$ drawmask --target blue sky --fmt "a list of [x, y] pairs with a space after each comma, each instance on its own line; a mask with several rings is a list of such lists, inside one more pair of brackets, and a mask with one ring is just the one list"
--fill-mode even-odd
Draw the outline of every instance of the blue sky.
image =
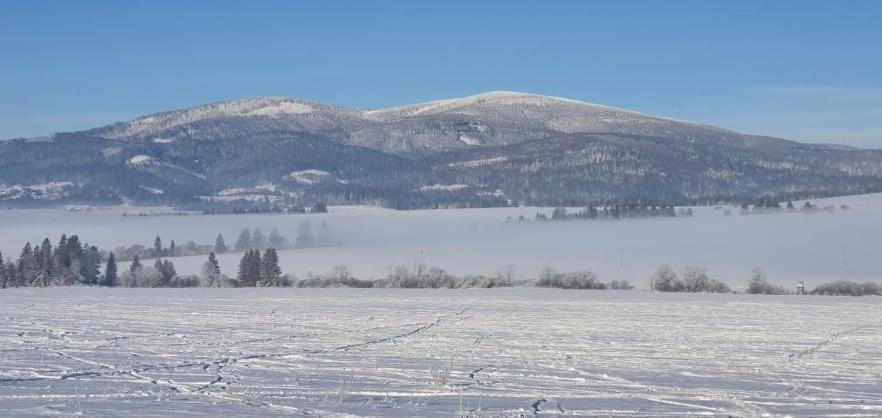
[[697, 1], [418, 2], [410, 1], [347, 2], [239, 1], [30, 1], [0, 0], [0, 138], [38, 135], [97, 126], [153, 112], [248, 96], [288, 96], [357, 107], [378, 107], [472, 94], [492, 90], [515, 90], [566, 97], [716, 125], [745, 132], [868, 147], [882, 147], [882, 1], [749, 1], [729, 2]]

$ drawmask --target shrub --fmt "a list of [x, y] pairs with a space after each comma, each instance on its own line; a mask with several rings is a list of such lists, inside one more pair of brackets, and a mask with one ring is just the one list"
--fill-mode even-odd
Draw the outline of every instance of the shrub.
[[590, 271], [558, 272], [552, 268], [546, 267], [542, 272], [539, 279], [535, 285], [538, 287], [548, 287], [568, 289], [607, 289], [607, 285], [599, 281], [596, 274]]
[[662, 265], [654, 272], [650, 278], [651, 283], [651, 287], [655, 290], [663, 292], [676, 292], [683, 291], [682, 286], [682, 282], [680, 282], [675, 271], [669, 265]]
[[670, 266], [664, 265], [659, 267], [651, 277], [654, 289], [663, 292], [697, 292], [720, 293], [728, 293], [732, 291], [726, 284], [718, 280], [710, 278], [705, 269], [694, 267], [688, 267], [684, 270], [682, 279], [680, 279]]
[[811, 294], [822, 295], [837, 295], [858, 296], [873, 295], [882, 296], [882, 287], [877, 284], [868, 282], [864, 283], [859, 283], [851, 281], [837, 281], [824, 284], [818, 286], [810, 292]]
[[200, 278], [195, 275], [189, 275], [185, 276], [176, 276], [171, 279], [168, 283], [169, 287], [175, 288], [198, 287], [200, 286]]
[[386, 278], [374, 282], [375, 287], [398, 288], [487, 288], [512, 286], [513, 269], [509, 268], [501, 270], [494, 276], [471, 276], [457, 277], [440, 268], [429, 266], [423, 263], [416, 263], [410, 266], [401, 265], [393, 267]]
[[782, 295], [788, 293], [782, 286], [773, 285], [768, 283], [764, 271], [758, 268], [756, 268], [752, 271], [751, 276], [748, 280], [748, 286], [747, 293], [754, 294]]
[[161, 287], [163, 284], [163, 277], [161, 273], [153, 267], [146, 266], [137, 269], [134, 271], [127, 270], [118, 276], [118, 283], [115, 283], [114, 286], [121, 287]]
[[352, 276], [348, 267], [344, 265], [340, 265], [333, 268], [331, 272], [325, 275], [310, 275], [308, 278], [299, 280], [295, 282], [295, 287], [318, 287], [322, 288], [331, 287], [345, 287], [368, 288], [373, 287], [373, 281], [367, 280], [361, 280]]

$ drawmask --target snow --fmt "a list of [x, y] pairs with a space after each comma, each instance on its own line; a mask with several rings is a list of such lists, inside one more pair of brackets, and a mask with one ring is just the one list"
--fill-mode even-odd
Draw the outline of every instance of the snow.
[[262, 196], [276, 192], [278, 186], [271, 183], [265, 183], [267, 184], [257, 185], [251, 188], [235, 188], [225, 189], [217, 193], [217, 196], [223, 197], [224, 196], [256, 195], [260, 195]]
[[460, 142], [464, 143], [464, 144], [472, 146], [481, 144], [479, 140], [465, 134], [460, 134], [459, 138]]
[[169, 168], [197, 178], [203, 179], [207, 178], [204, 175], [177, 165], [157, 160], [151, 156], [145, 155], [137, 155], [128, 159], [128, 164], [135, 167], [154, 168], [158, 167], [163, 168]]
[[313, 184], [331, 175], [329, 172], [321, 170], [315, 169], [310, 169], [306, 170], [294, 171], [287, 176], [299, 183], [306, 184]]
[[51, 182], [24, 186], [28, 189], [45, 193], [57, 192], [58, 191], [75, 186], [75, 183], [67, 181], [60, 181], [56, 182]]
[[198, 121], [228, 117], [242, 117], [259, 116], [280, 117], [290, 115], [300, 115], [307, 114], [313, 111], [313, 107], [306, 103], [295, 99], [270, 97], [262, 97], [220, 102], [181, 110], [165, 112], [138, 118], [122, 124], [103, 134], [109, 138], [120, 138], [151, 133]]
[[164, 191], [160, 189], [148, 187], [146, 186], [140, 185], [139, 187], [144, 190], [150, 192], [150, 193], [159, 195], [164, 193]]
[[102, 155], [107, 158], [112, 157], [119, 154], [122, 150], [122, 148], [120, 147], [108, 147], [103, 149], [102, 150]]
[[544, 106], [561, 103], [634, 113], [620, 109], [565, 98], [508, 91], [493, 91], [460, 98], [445, 99], [387, 109], [376, 110], [369, 113], [376, 115], [393, 114], [400, 116], [415, 116], [423, 114], [435, 114], [455, 111], [478, 105], [487, 106]]
[[505, 195], [503, 190], [499, 189], [496, 189], [492, 191], [484, 191], [478, 192], [478, 195], [485, 196], [500, 197], [504, 197]]
[[[718, 128], [662, 117], [656, 117], [629, 110], [564, 98], [516, 92], [501, 91], [485, 93], [461, 98], [440, 100], [391, 108], [367, 111], [363, 115], [374, 120], [387, 122], [410, 118], [423, 118], [441, 115], [455, 115], [466, 116], [476, 123], [482, 133], [488, 126], [499, 132], [489, 137], [489, 144], [516, 142], [547, 137], [553, 132], [568, 133], [618, 133], [656, 136], [734, 138], [739, 134]], [[460, 137], [461, 142], [467, 142]]]
[[175, 142], [175, 140], [174, 139], [162, 138], [155, 138], [154, 140], [153, 138], [153, 142], [159, 144], [171, 144]]
[[137, 155], [135, 156], [130, 158], [128, 162], [131, 165], [145, 165], [149, 164], [153, 162], [153, 158], [149, 156], [145, 155]]
[[250, 116], [274, 116], [291, 115], [306, 114], [312, 112], [313, 108], [308, 104], [292, 101], [282, 101], [272, 105], [268, 105], [245, 112], [245, 115]]
[[[368, 110], [339, 107], [283, 97], [260, 97], [213, 103], [190, 108], [159, 113], [102, 128], [97, 131], [99, 136], [115, 139], [134, 139], [151, 138], [154, 142], [187, 138], [240, 138], [250, 132], [280, 131], [301, 132], [320, 132], [339, 131], [347, 135], [345, 143], [393, 152], [406, 151], [412, 147], [423, 149], [446, 149], [452, 147], [451, 134], [457, 143], [472, 146], [502, 145], [546, 138], [563, 133], [610, 133], [687, 138], [745, 140], [740, 134], [722, 129], [668, 118], [650, 116], [638, 112], [559, 97], [513, 92], [490, 92], [461, 98], [440, 100], [383, 109]], [[457, 126], [454, 132], [438, 123], [451, 117], [464, 120], [467, 124]]]
[[65, 181], [58, 181], [39, 184], [23, 185], [5, 185], [0, 182], [0, 198], [7, 199], [18, 199], [26, 196], [37, 199], [50, 200], [54, 200], [62, 197], [67, 194], [68, 189], [75, 187], [76, 183]]
[[447, 165], [454, 167], [473, 167], [491, 164], [501, 162], [507, 161], [509, 159], [506, 157], [494, 157], [492, 158], [473, 160], [461, 162], [451, 163]]
[[247, 193], [243, 194], [238, 194], [219, 196], [220, 195], [208, 196], [199, 196], [200, 199], [204, 201], [225, 202], [247, 201], [254, 202], [261, 202], [268, 200], [271, 202], [276, 202], [281, 201], [282, 197], [278, 195], [258, 194], [250, 194]]
[[465, 184], [456, 184], [446, 185], [436, 184], [434, 185], [429, 185], [420, 187], [419, 191], [455, 191], [464, 189], [470, 187]]
[[725, 416], [877, 416], [882, 414], [882, 298], [794, 297], [532, 289], [413, 290], [355, 289], [53, 289], [0, 289], [0, 348], [0, 404], [5, 415], [160, 416], [533, 416], [534, 404], [542, 415], [656, 417], [698, 415]]
[[204, 180], [206, 179], [206, 176], [202, 174], [185, 168], [174, 164], [163, 162], [162, 165], [179, 171], [194, 177]]

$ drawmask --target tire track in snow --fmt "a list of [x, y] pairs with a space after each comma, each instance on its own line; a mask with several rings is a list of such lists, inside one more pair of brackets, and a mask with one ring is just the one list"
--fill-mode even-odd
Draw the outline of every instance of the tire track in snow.
[[[828, 337], [813, 345], [808, 348], [796, 353], [792, 353], [788, 355], [788, 362], [802, 362], [804, 357], [810, 357], [819, 351], [839, 340], [844, 337], [851, 335], [865, 329], [870, 328], [876, 324], [869, 323], [860, 325], [850, 328], [829, 334]], [[786, 380], [789, 384], [786, 393], [791, 394], [798, 394], [805, 391], [805, 384], [797, 378], [793, 377]]]
[[810, 356], [843, 337], [845, 337], [864, 329], [869, 328], [874, 324], [864, 324], [830, 334], [827, 338], [798, 353], [793, 353], [788, 356], [789, 361], [799, 360], [806, 356]]
[[448, 317], [441, 316], [432, 322], [418, 327], [410, 331], [403, 333], [373, 340], [361, 343], [357, 343], [340, 346], [334, 348], [329, 351], [347, 351], [354, 348], [359, 348], [387, 342], [392, 342], [396, 340], [412, 336], [435, 327], [452, 318], [460, 317], [472, 308], [466, 308]]
[[[79, 357], [60, 350], [54, 350], [55, 355], [74, 361], [91, 365], [97, 368], [90, 370], [81, 370], [57, 376], [40, 376], [25, 378], [1, 379], [0, 383], [9, 383], [40, 380], [64, 380], [85, 377], [129, 376], [139, 381], [166, 388], [175, 393], [207, 397], [234, 402], [245, 405], [270, 409], [288, 414], [294, 413], [316, 415], [322, 411], [310, 411], [294, 407], [275, 404], [271, 402], [255, 401], [210, 390], [212, 386], [216, 385], [223, 380], [221, 369], [236, 363], [248, 360], [289, 357], [294, 353], [274, 353], [254, 354], [235, 357], [228, 357], [208, 362], [203, 361], [189, 362], [170, 365], [148, 365], [127, 369], [110, 364]], [[318, 354], [339, 351], [346, 351], [396, 341], [414, 336], [462, 316], [472, 308], [466, 308], [448, 316], [440, 316], [433, 321], [404, 332], [363, 342], [342, 345], [326, 349], [305, 352], [313, 354]], [[153, 378], [142, 373], [188, 367], [201, 367], [206, 370], [213, 366], [217, 368], [214, 378], [205, 384], [200, 385], [186, 384], [170, 379]], [[260, 342], [288, 338], [292, 336], [282, 336], [255, 340]], [[154, 336], [161, 336], [164, 334], [155, 334]]]

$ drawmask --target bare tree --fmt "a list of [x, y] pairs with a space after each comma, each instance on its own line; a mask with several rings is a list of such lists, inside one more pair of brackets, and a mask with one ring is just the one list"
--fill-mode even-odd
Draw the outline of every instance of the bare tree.
[[650, 277], [650, 287], [654, 290], [664, 292], [681, 291], [677, 289], [679, 282], [676, 272], [669, 265], [660, 265], [657, 269]]

